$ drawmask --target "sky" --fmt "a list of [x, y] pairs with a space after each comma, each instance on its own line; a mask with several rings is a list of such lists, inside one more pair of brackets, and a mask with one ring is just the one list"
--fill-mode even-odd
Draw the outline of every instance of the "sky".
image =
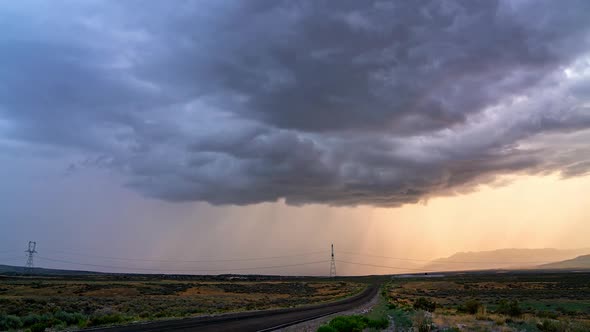
[[[211, 273], [238, 272], [324, 275], [328, 271], [329, 245], [334, 242], [341, 274], [389, 273], [411, 269], [422, 261], [466, 251], [535, 247], [575, 248], [587, 246], [590, 191], [590, 3], [586, 1], [340, 1], [206, 1], [145, 2], [141, 1], [24, 1], [0, 3], [0, 256], [0, 263], [21, 264], [28, 240], [38, 241], [37, 265], [109, 271]], [[416, 260], [378, 259], [367, 254]]]

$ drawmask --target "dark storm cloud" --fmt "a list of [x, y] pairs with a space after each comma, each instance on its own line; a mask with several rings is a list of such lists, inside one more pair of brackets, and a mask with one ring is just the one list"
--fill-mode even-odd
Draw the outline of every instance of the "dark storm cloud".
[[[590, 163], [590, 150], [583, 142], [590, 137], [590, 33], [590, 3], [578, 1], [339, 1], [181, 1], [170, 4], [153, 2], [61, 1], [50, 6], [35, 2], [4, 4], [0, 41], [0, 149], [15, 141], [34, 147], [49, 147], [82, 160], [69, 168], [98, 166], [114, 170], [127, 178], [126, 183], [146, 195], [173, 201], [205, 201], [215, 204], [247, 204], [284, 199], [291, 204], [313, 204], [393, 206], [468, 190], [501, 174], [562, 172], [566, 177], [587, 173]], [[558, 144], [546, 137], [575, 135], [575, 139]]]
[[[271, 1], [267, 7], [254, 6], [231, 17], [236, 34], [231, 36], [231, 57], [215, 67], [215, 77], [235, 92], [247, 97], [246, 107], [253, 114], [280, 127], [311, 131], [378, 128], [394, 130], [398, 134], [411, 134], [448, 127], [465, 121], [468, 115], [511, 95], [522, 93], [557, 67], [584, 50], [576, 39], [570, 38], [587, 25], [588, 4], [562, 16], [550, 16], [538, 28], [527, 25], [535, 20], [534, 13], [516, 13], [494, 1], [441, 2], [437, 1], [394, 2], [323, 1], [306, 3]], [[255, 40], [241, 38], [244, 33], [261, 37]], [[559, 9], [546, 7], [544, 14]], [[268, 39], [266, 31], [272, 31]]]

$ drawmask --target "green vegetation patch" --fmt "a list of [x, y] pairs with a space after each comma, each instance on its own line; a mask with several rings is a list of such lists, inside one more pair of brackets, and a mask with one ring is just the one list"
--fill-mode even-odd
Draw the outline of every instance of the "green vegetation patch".
[[377, 329], [378, 330], [387, 328], [390, 322], [384, 317], [377, 319], [372, 319], [366, 316], [362, 315], [350, 315], [348, 316], [339, 316], [332, 319], [327, 325], [321, 326], [318, 330], [318, 332], [328, 332], [332, 331], [341, 332], [360, 332], [367, 328]]

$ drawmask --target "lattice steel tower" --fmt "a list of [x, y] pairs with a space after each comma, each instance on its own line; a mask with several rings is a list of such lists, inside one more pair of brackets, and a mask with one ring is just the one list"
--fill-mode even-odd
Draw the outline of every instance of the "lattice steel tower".
[[28, 253], [28, 257], [26, 265], [26, 267], [29, 273], [33, 273], [34, 264], [33, 257], [34, 259], [34, 254], [37, 253], [36, 248], [36, 242], [34, 241], [29, 241], [28, 245], [28, 249], [24, 252]]
[[335, 245], [331, 244], [331, 254], [330, 271], [330, 277], [336, 277], [336, 267], [334, 253], [334, 246]]

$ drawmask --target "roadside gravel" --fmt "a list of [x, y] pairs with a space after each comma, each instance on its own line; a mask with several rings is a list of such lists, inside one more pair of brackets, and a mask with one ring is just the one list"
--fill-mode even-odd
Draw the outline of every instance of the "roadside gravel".
[[273, 331], [280, 332], [314, 332], [322, 325], [327, 323], [336, 316], [358, 314], [366, 314], [378, 303], [379, 299], [379, 294], [376, 294], [376, 296], [368, 302], [363, 305], [352, 310], [344, 311], [330, 315], [311, 320], [293, 325], [283, 328], [275, 330]]

